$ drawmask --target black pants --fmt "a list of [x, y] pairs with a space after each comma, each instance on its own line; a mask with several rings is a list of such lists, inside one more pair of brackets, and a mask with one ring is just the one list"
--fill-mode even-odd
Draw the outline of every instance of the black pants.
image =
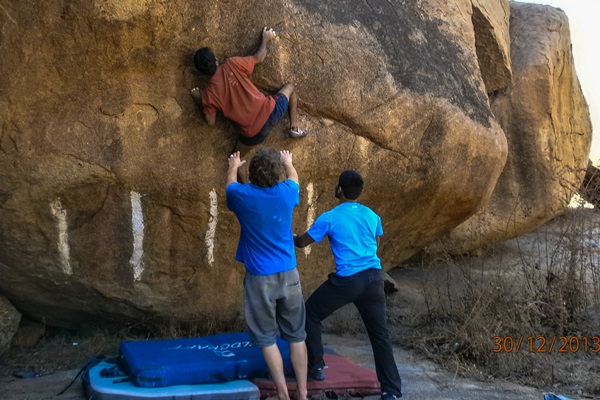
[[386, 308], [383, 279], [380, 270], [374, 269], [369, 269], [348, 277], [342, 277], [332, 272], [329, 277], [309, 298], [306, 303], [306, 341], [309, 367], [315, 368], [324, 366], [322, 336], [322, 321], [339, 308], [349, 303], [354, 303], [360, 314], [369, 336], [374, 356], [377, 376], [383, 391], [397, 396], [401, 396], [401, 379], [394, 359], [392, 346], [386, 321]]

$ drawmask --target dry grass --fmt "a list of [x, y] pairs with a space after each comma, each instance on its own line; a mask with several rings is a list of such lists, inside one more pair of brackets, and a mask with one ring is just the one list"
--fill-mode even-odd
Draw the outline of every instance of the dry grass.
[[118, 348], [122, 337], [106, 331], [97, 331], [87, 335], [79, 335], [66, 330], [47, 328], [43, 337], [35, 346], [27, 347], [11, 347], [0, 359], [0, 376], [9, 376], [14, 373], [27, 372], [36, 373], [44, 375], [58, 371], [81, 368], [90, 358], [96, 355], [114, 355], [118, 353]]
[[536, 236], [529, 236], [511, 241], [515, 258], [501, 256], [508, 248], [502, 246], [479, 257], [464, 256], [460, 257], [422, 255], [411, 263], [426, 272], [421, 287], [423, 307], [409, 322], [410, 330], [396, 324], [397, 342], [414, 348], [449, 368], [465, 376], [485, 378], [502, 378], [545, 388], [561, 387], [574, 392], [600, 394], [600, 382], [597, 378], [600, 371], [600, 354], [593, 338], [600, 335], [600, 212], [584, 209], [570, 211], [537, 232]]

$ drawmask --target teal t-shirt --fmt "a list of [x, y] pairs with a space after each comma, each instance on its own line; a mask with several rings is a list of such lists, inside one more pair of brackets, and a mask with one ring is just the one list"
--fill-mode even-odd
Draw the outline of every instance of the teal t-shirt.
[[242, 184], [235, 182], [228, 185], [226, 189], [226, 195], [227, 207], [236, 214], [241, 227], [241, 231], [236, 254], [236, 260], [245, 264], [247, 270], [256, 275], [268, 275], [289, 270], [296, 267], [296, 259], [292, 228], [292, 215], [294, 207], [300, 203], [298, 182], [287, 180], [268, 188], [264, 188], [251, 184]]
[[336, 264], [336, 273], [341, 276], [349, 276], [370, 268], [381, 269], [381, 263], [377, 253], [377, 236], [383, 235], [381, 218], [369, 208], [359, 203], [353, 202], [345, 202], [319, 216], [308, 232], [309, 236], [317, 242], [321, 241], [325, 236], [329, 237], [330, 244]]

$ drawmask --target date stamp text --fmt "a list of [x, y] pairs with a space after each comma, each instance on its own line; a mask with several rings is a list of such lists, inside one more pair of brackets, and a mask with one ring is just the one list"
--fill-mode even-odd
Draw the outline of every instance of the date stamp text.
[[600, 353], [600, 336], [553, 336], [549, 337], [545, 336], [493, 336], [493, 353], [517, 353], [521, 351], [527, 351], [531, 353], [576, 353], [580, 352], [589, 353]]

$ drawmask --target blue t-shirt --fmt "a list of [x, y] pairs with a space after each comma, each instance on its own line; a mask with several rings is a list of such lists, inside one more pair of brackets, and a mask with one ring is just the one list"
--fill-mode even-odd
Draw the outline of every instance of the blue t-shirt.
[[257, 275], [268, 275], [289, 270], [296, 267], [296, 260], [292, 228], [292, 215], [294, 207], [300, 203], [298, 182], [287, 180], [268, 188], [264, 188], [251, 184], [242, 184], [235, 182], [228, 185], [226, 189], [227, 207], [236, 214], [241, 227], [241, 231], [236, 256], [236, 260], [245, 264], [246, 269], [250, 272]]
[[330, 244], [336, 264], [336, 273], [341, 276], [350, 276], [369, 268], [381, 269], [381, 264], [377, 254], [377, 236], [383, 235], [381, 218], [369, 208], [356, 202], [345, 202], [319, 216], [313, 225], [308, 231], [309, 236], [317, 242], [321, 241], [325, 236], [329, 237]]

